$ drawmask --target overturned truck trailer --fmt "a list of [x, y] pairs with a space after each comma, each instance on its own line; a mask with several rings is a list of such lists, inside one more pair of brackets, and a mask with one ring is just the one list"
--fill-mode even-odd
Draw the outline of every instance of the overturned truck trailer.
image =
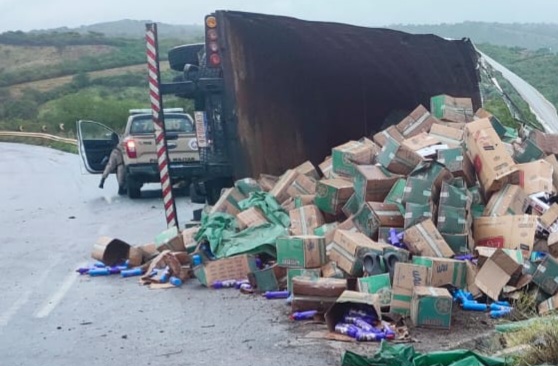
[[332, 147], [350, 140], [372, 135], [412, 110], [419, 104], [429, 107], [431, 95], [444, 94], [472, 98], [474, 109], [481, 106], [476, 50], [469, 40], [446, 40], [433, 35], [413, 35], [391, 30], [367, 28], [335, 23], [305, 21], [286, 17], [227, 11], [218, 11], [205, 18], [206, 39], [197, 59], [190, 59], [194, 66], [175, 60], [180, 52], [196, 46], [182, 46], [169, 53], [172, 68], [186, 70], [181, 95], [196, 100], [196, 110], [205, 112], [205, 126], [197, 135], [208, 144], [200, 144], [202, 160], [206, 168], [205, 180], [211, 190], [230, 178], [255, 176], [261, 173], [278, 174], [309, 159], [318, 164], [330, 153]]

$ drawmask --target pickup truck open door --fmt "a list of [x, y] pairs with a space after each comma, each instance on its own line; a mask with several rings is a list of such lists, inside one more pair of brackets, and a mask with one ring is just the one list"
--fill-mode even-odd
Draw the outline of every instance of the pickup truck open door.
[[102, 173], [107, 163], [111, 152], [115, 145], [119, 140], [118, 134], [106, 126], [98, 122], [83, 120], [77, 121], [77, 130], [78, 150], [87, 171], [94, 174], [98, 174]]

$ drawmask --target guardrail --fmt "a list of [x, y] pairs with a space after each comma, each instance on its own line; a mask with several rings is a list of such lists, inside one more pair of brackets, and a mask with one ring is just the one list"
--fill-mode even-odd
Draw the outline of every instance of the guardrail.
[[0, 131], [0, 137], [4, 136], [11, 137], [20, 137], [35, 138], [39, 138], [71, 144], [77, 146], [77, 140], [75, 139], [61, 137], [44, 133], [25, 132], [11, 131]]

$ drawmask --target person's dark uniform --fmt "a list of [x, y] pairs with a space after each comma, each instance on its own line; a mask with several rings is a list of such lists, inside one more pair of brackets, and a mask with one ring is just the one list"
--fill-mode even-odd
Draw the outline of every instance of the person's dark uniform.
[[116, 173], [116, 175], [119, 187], [118, 194], [125, 194], [125, 169], [124, 165], [123, 156], [122, 146], [118, 142], [118, 136], [114, 135], [113, 138], [113, 142], [115, 142], [115, 146], [111, 152], [106, 166], [102, 174], [102, 177], [98, 188], [104, 188], [104, 183], [109, 174]]

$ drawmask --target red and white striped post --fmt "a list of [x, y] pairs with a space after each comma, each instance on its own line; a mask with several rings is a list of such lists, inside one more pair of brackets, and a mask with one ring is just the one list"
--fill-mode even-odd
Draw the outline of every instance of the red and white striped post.
[[154, 22], [146, 24], [146, 36], [149, 85], [152, 116], [155, 129], [156, 143], [158, 163], [166, 220], [168, 227], [176, 226], [178, 229], [178, 221], [175, 202], [172, 190], [172, 184], [169, 173], [169, 160], [165, 130], [162, 96], [160, 92], [160, 75], [158, 49], [157, 26]]

